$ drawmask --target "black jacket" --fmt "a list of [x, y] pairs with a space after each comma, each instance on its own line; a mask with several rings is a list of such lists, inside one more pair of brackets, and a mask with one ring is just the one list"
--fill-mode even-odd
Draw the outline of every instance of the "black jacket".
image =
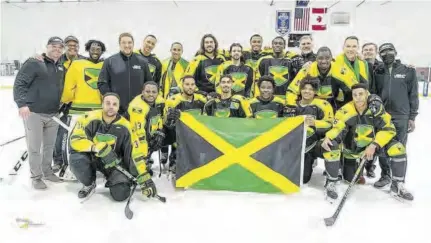
[[55, 62], [44, 54], [41, 55], [44, 57], [44, 63], [34, 58], [29, 58], [23, 65], [16, 76], [13, 89], [14, 100], [19, 108], [26, 106], [28, 106], [31, 112], [37, 113], [52, 114], [56, 113], [59, 109], [61, 97], [63, 90], [64, 68], [62, 64], [59, 61]]
[[382, 64], [377, 67], [374, 72], [374, 84], [371, 85], [371, 92], [379, 95], [384, 103], [386, 111], [391, 115], [393, 119], [405, 119], [414, 120], [418, 113], [419, 102], [418, 93], [418, 83], [415, 69], [407, 67], [407, 66], [396, 61], [393, 65], [392, 71], [390, 74], [388, 67]]
[[301, 57], [303, 58], [304, 62], [305, 63], [310, 61], [311, 62], [317, 61], [316, 60], [317, 54], [313, 53], [315, 52], [311, 52], [306, 54], [301, 53]]
[[128, 105], [132, 99], [142, 92], [144, 82], [153, 80], [149, 69], [148, 62], [141, 55], [134, 53], [130, 56], [126, 56], [120, 52], [111, 56], [105, 60], [98, 79], [98, 87], [102, 95], [111, 92], [117, 93], [120, 97], [120, 106], [119, 113], [124, 114], [127, 110]]

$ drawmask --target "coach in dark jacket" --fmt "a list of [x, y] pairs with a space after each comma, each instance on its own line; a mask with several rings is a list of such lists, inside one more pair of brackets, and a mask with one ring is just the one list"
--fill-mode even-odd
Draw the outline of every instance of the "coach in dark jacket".
[[[43, 54], [43, 62], [33, 58], [27, 60], [17, 74], [14, 85], [14, 99], [19, 109], [19, 114], [24, 121], [29, 157], [29, 161], [32, 179], [33, 187], [40, 190], [47, 188], [46, 184], [42, 181], [42, 177], [47, 180], [60, 183], [60, 179], [54, 175], [51, 166], [53, 155], [53, 151], [58, 125], [52, 118], [57, 112], [60, 106], [60, 101], [63, 89], [64, 68], [59, 59], [63, 51], [64, 45], [62, 39], [58, 37], [51, 37], [48, 42], [46, 53]], [[40, 147], [43, 146], [42, 152]]]
[[111, 92], [117, 93], [120, 97], [120, 105], [119, 112], [122, 116], [127, 110], [128, 105], [132, 99], [142, 92], [143, 84], [148, 81], [152, 81], [152, 76], [149, 69], [148, 62], [140, 55], [133, 52], [134, 41], [132, 35], [126, 33], [122, 33], [119, 38], [120, 52], [111, 56], [105, 60], [101, 71], [99, 75], [98, 83], [98, 87], [102, 95]]
[[[406, 145], [407, 141], [407, 134], [414, 131], [415, 127], [415, 119], [418, 114], [419, 103], [418, 92], [418, 83], [415, 69], [407, 66], [395, 60], [397, 52], [392, 43], [385, 43], [379, 47], [379, 54], [383, 62], [374, 72], [374, 80], [375, 84], [371, 86], [375, 90], [370, 90], [381, 97], [387, 111], [391, 116], [396, 129], [396, 137], [398, 141]], [[379, 160], [382, 171], [381, 178], [373, 186], [380, 188], [386, 187], [391, 182], [390, 177], [390, 171], [387, 158], [379, 156]]]

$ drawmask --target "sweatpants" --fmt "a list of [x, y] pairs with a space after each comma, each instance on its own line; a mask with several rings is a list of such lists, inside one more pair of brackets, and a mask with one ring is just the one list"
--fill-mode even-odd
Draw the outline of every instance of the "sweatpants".
[[24, 122], [27, 145], [29, 162], [30, 166], [31, 176], [32, 179], [40, 179], [44, 176], [47, 176], [53, 173], [51, 166], [53, 157], [53, 151], [55, 143], [58, 128], [58, 124], [51, 118], [55, 114], [47, 114], [35, 113], [31, 112], [28, 118]]

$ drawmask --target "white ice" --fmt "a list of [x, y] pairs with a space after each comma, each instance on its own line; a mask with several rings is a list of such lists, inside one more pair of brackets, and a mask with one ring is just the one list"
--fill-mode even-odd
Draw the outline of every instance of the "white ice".
[[[415, 242], [421, 243], [430, 242], [428, 221], [431, 217], [431, 181], [430, 177], [431, 165], [427, 149], [431, 149], [428, 141], [431, 137], [431, 99], [420, 98], [420, 113], [417, 119], [415, 132], [409, 135], [407, 186], [415, 196], [414, 203], [408, 204], [397, 201], [386, 192], [371, 187], [374, 181], [368, 180], [366, 185], [356, 186], [352, 191], [337, 222], [331, 229], [324, 226], [323, 217], [329, 217], [334, 212], [336, 205], [331, 205], [324, 200], [322, 188], [324, 183], [322, 161], [315, 170], [312, 181], [302, 188], [301, 192], [293, 195], [270, 195], [264, 194], [206, 191], [175, 191], [165, 177], [155, 180], [160, 194], [167, 197], [167, 204], [155, 200], [143, 201], [136, 192], [131, 208], [135, 213], [135, 217], [131, 220], [126, 219], [124, 215], [125, 202], [115, 202], [110, 199], [108, 191], [100, 184], [91, 199], [82, 205], [76, 196], [81, 186], [77, 183], [48, 184], [48, 191], [36, 191], [31, 188], [28, 163], [26, 161], [16, 177], [11, 177], [7, 175], [25, 148], [25, 140], [0, 148], [0, 177], [5, 178], [0, 184], [0, 243], [32, 242], [51, 243], [57, 242], [102, 243], [120, 242], [159, 243], [169, 242], [208, 243], [216, 242], [255, 243], [291, 243], [378, 242], [398, 243]], [[18, 116], [11, 89], [2, 89], [0, 93], [1, 100], [0, 107], [1, 114], [0, 143], [24, 134], [23, 124]], [[46, 224], [26, 229], [19, 228], [14, 221], [19, 217]], [[11, 84], [12, 79], [3, 77], [0, 84]], [[340, 197], [348, 185], [343, 184], [339, 187]]]

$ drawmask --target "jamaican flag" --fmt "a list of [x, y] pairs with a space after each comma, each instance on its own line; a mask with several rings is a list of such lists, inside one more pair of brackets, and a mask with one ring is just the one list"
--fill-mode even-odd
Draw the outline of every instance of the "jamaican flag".
[[222, 118], [182, 113], [176, 126], [177, 140], [178, 145], [177, 150], [176, 187], [212, 190], [221, 190], [270, 193], [289, 193], [298, 192], [301, 184], [302, 166], [303, 162], [305, 138], [304, 117], [264, 119]]

